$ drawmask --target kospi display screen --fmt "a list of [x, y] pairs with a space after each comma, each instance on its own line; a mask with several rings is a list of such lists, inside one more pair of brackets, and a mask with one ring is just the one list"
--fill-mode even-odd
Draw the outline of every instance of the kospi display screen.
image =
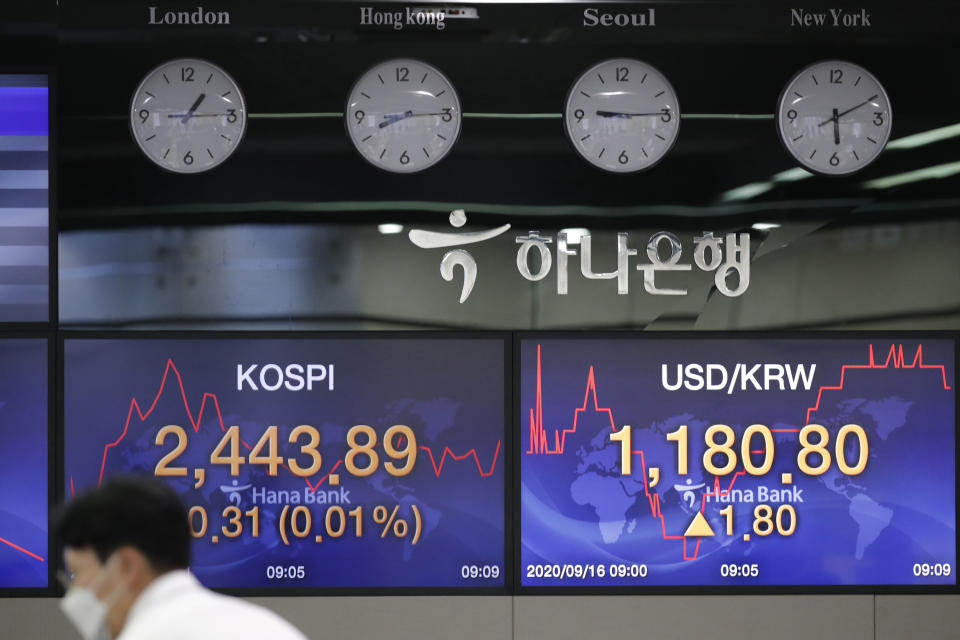
[[547, 336], [520, 342], [520, 587], [717, 588], [761, 586], [854, 588], [957, 585], [957, 522], [955, 342], [951, 339], [813, 338], [586, 338]]
[[254, 338], [66, 339], [64, 343], [64, 460], [67, 497], [122, 471], [161, 477], [178, 491], [189, 508], [194, 544], [191, 570], [207, 586], [223, 588], [501, 588], [505, 586], [505, 502], [506, 346], [504, 338], [408, 337], [359, 337], [355, 335], [325, 338]]
[[44, 588], [49, 587], [48, 528], [49, 493], [48, 486], [48, 347], [45, 339], [19, 338], [0, 340], [0, 451], [4, 457], [0, 469], [0, 589]]

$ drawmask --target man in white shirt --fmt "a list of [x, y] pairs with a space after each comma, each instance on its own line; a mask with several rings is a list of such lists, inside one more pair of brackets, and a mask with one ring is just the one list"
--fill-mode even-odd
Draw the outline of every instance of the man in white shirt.
[[307, 640], [303, 634], [276, 614], [240, 599], [217, 594], [205, 588], [188, 572], [191, 538], [187, 512], [176, 493], [166, 485], [151, 479], [116, 478], [66, 503], [56, 522], [56, 537], [63, 546], [70, 584], [60, 606], [85, 640], [208, 640], [215, 637], [230, 640]]

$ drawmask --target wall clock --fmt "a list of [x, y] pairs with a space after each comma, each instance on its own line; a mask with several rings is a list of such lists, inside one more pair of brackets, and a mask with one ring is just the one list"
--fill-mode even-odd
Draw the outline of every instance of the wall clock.
[[591, 67], [576, 80], [568, 94], [564, 111], [564, 124], [568, 137], [580, 155], [593, 165], [610, 172], [630, 173], [649, 169], [660, 161], [671, 149], [678, 135], [680, 120], [680, 110], [676, 94], [667, 79], [655, 68], [638, 60], [621, 58], [608, 60]]
[[362, 157], [378, 168], [397, 173], [412, 173], [431, 167], [445, 157], [453, 147], [460, 133], [462, 114], [459, 99], [451, 82], [435, 67], [417, 60], [400, 58], [382, 62], [362, 75], [350, 92], [345, 111], [345, 124], [349, 137]]
[[892, 121], [891, 106], [885, 90], [875, 77], [865, 69], [852, 63], [840, 61], [823, 61], [803, 69], [790, 80], [779, 100], [776, 117], [779, 134], [785, 147], [803, 167], [817, 173], [831, 175], [846, 175], [859, 171], [877, 159], [889, 139]]
[[135, 91], [130, 108], [130, 119], [133, 137], [147, 157], [162, 168], [179, 173], [198, 173], [211, 169], [226, 160], [236, 149], [245, 134], [247, 116], [243, 96], [235, 81], [219, 67], [207, 61], [183, 58], [166, 62], [149, 72]]

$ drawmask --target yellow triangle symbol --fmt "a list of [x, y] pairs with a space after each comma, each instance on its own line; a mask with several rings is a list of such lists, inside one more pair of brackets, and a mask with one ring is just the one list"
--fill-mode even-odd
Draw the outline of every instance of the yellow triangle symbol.
[[698, 512], [684, 534], [685, 537], [711, 537], [715, 536], [715, 533], [707, 520], [701, 512]]

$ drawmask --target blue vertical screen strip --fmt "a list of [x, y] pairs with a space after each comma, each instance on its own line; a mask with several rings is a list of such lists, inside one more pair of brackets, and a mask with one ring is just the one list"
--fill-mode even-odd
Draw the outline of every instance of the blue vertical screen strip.
[[47, 342], [41, 339], [0, 339], [0, 439], [3, 443], [3, 463], [0, 467], [0, 589], [48, 588], [48, 411]]
[[30, 75], [0, 75], [0, 322], [46, 322], [49, 318], [49, 94], [46, 76]]

